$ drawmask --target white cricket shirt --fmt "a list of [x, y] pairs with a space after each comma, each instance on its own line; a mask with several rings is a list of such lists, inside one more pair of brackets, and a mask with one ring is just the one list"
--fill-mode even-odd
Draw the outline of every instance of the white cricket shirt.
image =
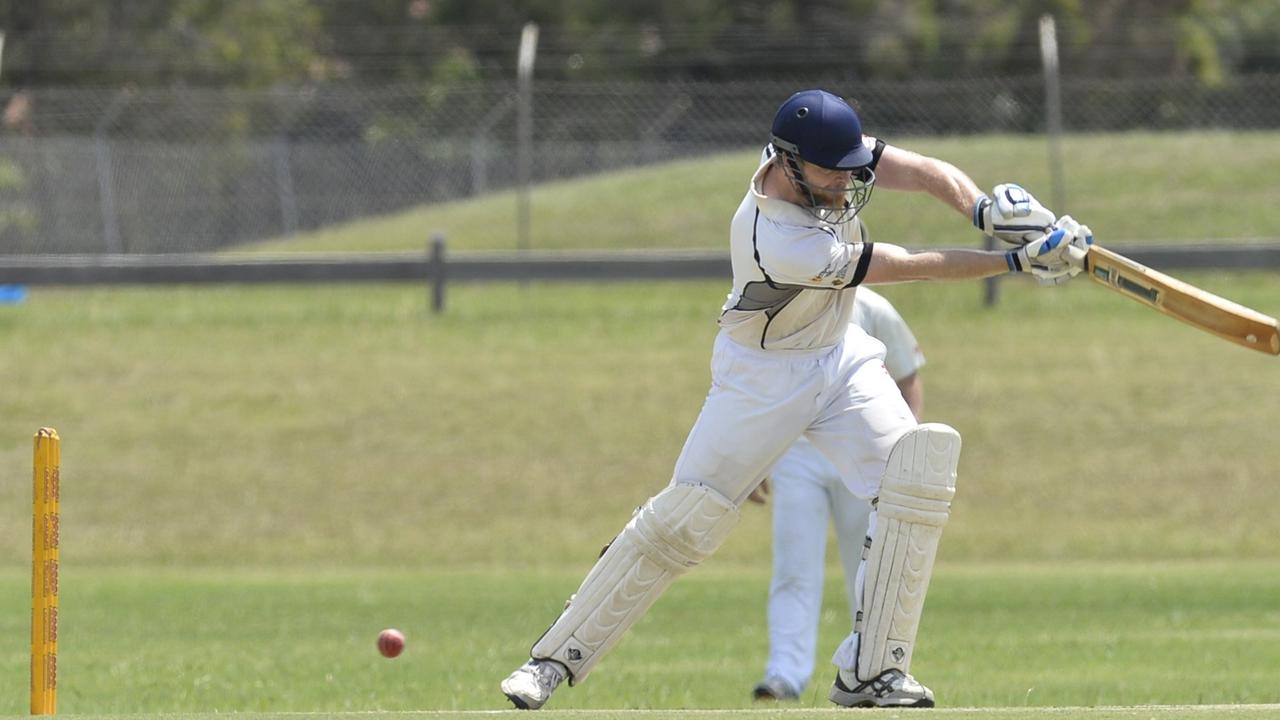
[[761, 189], [762, 178], [773, 157], [773, 148], [769, 146], [731, 223], [730, 240], [734, 287], [723, 307], [719, 323], [732, 340], [744, 346], [777, 351], [806, 351], [833, 347], [844, 337], [852, 312], [856, 287], [865, 275], [870, 260], [872, 243], [868, 241], [860, 217], [839, 225], [824, 223], [796, 204], [765, 196]]

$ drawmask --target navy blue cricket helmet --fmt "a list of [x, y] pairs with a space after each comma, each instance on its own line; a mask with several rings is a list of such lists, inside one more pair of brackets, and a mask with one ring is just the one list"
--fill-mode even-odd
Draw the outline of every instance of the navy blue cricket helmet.
[[[782, 104], [775, 115], [772, 126], [771, 139], [789, 179], [807, 201], [810, 213], [823, 222], [837, 224], [851, 221], [870, 199], [875, 180], [872, 169], [873, 153], [863, 142], [862, 124], [856, 112], [846, 101], [826, 91], [816, 89], [797, 92]], [[850, 171], [848, 184], [840, 188], [823, 187], [810, 182], [801, 163], [807, 163], [831, 170]]]
[[840, 97], [823, 90], [816, 89], [797, 92], [782, 104], [775, 115], [772, 126], [772, 143], [780, 149], [794, 154], [804, 161], [829, 169], [854, 169], [870, 165], [873, 153], [863, 142], [862, 124], [855, 110]]

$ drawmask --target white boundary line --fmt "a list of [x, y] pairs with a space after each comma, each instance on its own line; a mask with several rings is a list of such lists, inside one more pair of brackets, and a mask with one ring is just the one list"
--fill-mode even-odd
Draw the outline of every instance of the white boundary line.
[[[1280, 718], [1280, 703], [1272, 704], [1205, 704], [1109, 706], [1047, 706], [934, 708], [923, 712], [928, 715], [945, 714], [973, 714], [996, 715], [1023, 713], [1042, 713], [1048, 715], [1072, 713], [1090, 714], [1097, 713], [1158, 713], [1197, 711], [1275, 712]], [[626, 714], [639, 716], [704, 715], [732, 713], [736, 715], [762, 715], [832, 713], [848, 713], [850, 709], [834, 707], [828, 708], [816, 707], [766, 708], [633, 709], [569, 709], [542, 711], [543, 714], [570, 715]], [[383, 711], [295, 711], [235, 713], [239, 715], [301, 717], [319, 716], [426, 715], [487, 716], [526, 712], [509, 708], [493, 710], [405, 710]], [[220, 713], [193, 712], [137, 715], [141, 717], [189, 716]], [[917, 713], [922, 711], [906, 708], [900, 710]], [[878, 712], [897, 712], [892, 707]]]

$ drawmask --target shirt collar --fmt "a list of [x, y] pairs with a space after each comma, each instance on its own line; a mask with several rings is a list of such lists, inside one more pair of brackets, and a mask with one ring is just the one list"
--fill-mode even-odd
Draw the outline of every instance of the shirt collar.
[[774, 157], [770, 156], [764, 160], [755, 172], [751, 180], [750, 190], [761, 213], [771, 220], [784, 224], [818, 228], [829, 228], [829, 224], [821, 222], [804, 208], [793, 203], [765, 195], [762, 190], [764, 176]]

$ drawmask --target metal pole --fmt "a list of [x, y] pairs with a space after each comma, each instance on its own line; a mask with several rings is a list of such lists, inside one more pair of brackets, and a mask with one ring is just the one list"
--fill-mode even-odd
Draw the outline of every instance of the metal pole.
[[530, 190], [532, 159], [532, 82], [538, 35], [537, 23], [529, 22], [523, 27], [518, 56], [518, 175], [517, 210], [517, 250], [528, 250], [530, 245]]
[[95, 156], [100, 195], [100, 208], [102, 219], [105, 252], [117, 254], [124, 252], [115, 205], [111, 149], [107, 135], [110, 126], [118, 116], [131, 95], [130, 91], [123, 91], [114, 97], [104, 114], [95, 125]]
[[1046, 131], [1048, 140], [1050, 180], [1052, 208], [1059, 216], [1067, 213], [1062, 152], [1062, 137], [1063, 131], [1059, 68], [1059, 55], [1056, 37], [1056, 24], [1051, 14], [1041, 15], [1039, 23], [1040, 44], [1044, 74], [1046, 114]]
[[431, 307], [434, 314], [443, 313], [445, 306], [445, 288], [447, 273], [445, 258], [445, 240], [442, 234], [435, 234], [430, 242], [428, 276], [431, 287]]
[[277, 96], [277, 110], [280, 114], [279, 125], [272, 147], [275, 169], [276, 182], [281, 214], [282, 229], [286, 237], [291, 237], [297, 234], [299, 227], [299, 217], [294, 179], [291, 160], [291, 145], [289, 134], [297, 112], [290, 107], [280, 108], [290, 98], [282, 93]]
[[275, 171], [281, 211], [282, 230], [286, 237], [291, 237], [297, 234], [299, 225], [296, 197], [290, 160], [290, 149], [287, 139], [279, 137], [272, 143], [275, 162]]

